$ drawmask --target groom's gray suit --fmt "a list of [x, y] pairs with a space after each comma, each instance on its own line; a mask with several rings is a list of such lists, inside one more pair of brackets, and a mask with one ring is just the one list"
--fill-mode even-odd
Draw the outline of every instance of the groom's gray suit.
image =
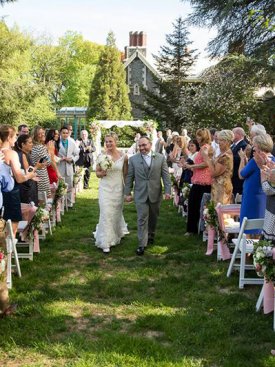
[[139, 247], [147, 247], [148, 237], [153, 239], [154, 237], [160, 205], [162, 197], [162, 189], [161, 178], [164, 185], [165, 194], [171, 195], [171, 182], [167, 164], [164, 156], [158, 153], [151, 152], [151, 163], [149, 168], [142, 154], [139, 153], [131, 157], [129, 160], [128, 174], [126, 178], [125, 187], [125, 195], [127, 196], [131, 195], [131, 191], [134, 183], [134, 199], [137, 211], [138, 235]]

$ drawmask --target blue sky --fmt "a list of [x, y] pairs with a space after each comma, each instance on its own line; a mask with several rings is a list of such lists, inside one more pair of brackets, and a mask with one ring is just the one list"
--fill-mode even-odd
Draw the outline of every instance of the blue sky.
[[[129, 43], [129, 31], [143, 31], [147, 33], [147, 45], [150, 62], [151, 60], [150, 53], [158, 53], [160, 46], [165, 44], [165, 35], [173, 31], [172, 23], [180, 16], [184, 18], [191, 12], [191, 8], [187, 2], [182, 3], [178, 0], [46, 0], [18, 0], [15, 3], [7, 4], [0, 8], [0, 16], [3, 17], [9, 26], [18, 25], [20, 29], [33, 33], [34, 36], [45, 34], [52, 37], [54, 42], [68, 30], [76, 31], [82, 34], [84, 38], [101, 44], [105, 44], [107, 34], [111, 30], [115, 33], [116, 41], [118, 48], [122, 50]], [[190, 28], [190, 38], [193, 42], [192, 48], [197, 48], [201, 54], [195, 73], [210, 65], [205, 50], [209, 40], [215, 35], [215, 32], [204, 29]]]

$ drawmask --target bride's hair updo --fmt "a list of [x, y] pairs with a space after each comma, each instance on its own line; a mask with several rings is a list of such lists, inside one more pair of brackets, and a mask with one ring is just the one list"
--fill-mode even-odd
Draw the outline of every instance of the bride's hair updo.
[[118, 143], [118, 135], [114, 132], [110, 132], [105, 135], [105, 140], [108, 136], [109, 137], [113, 138], [116, 144]]

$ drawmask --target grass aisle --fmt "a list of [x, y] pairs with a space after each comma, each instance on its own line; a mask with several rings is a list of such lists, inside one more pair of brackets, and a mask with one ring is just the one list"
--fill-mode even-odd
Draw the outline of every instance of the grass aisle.
[[230, 279], [226, 278], [227, 263], [216, 263], [215, 256], [209, 257], [204, 256], [205, 246], [199, 237], [187, 238], [183, 236], [184, 232], [183, 220], [169, 201], [162, 204], [155, 246], [150, 247], [144, 257], [136, 257], [135, 250], [137, 245], [135, 208], [133, 204], [125, 206], [125, 217], [131, 232], [108, 256], [96, 249], [91, 239], [91, 232], [98, 220], [97, 179], [93, 176], [92, 189], [79, 194], [75, 209], [63, 216], [63, 225], [55, 230], [54, 235], [41, 243], [41, 253], [35, 256], [34, 262], [21, 260], [23, 278], [14, 278], [14, 287], [10, 293], [12, 301], [20, 304], [17, 315], [0, 321], [0, 366], [52, 366], [89, 367], [93, 366], [112, 367], [146, 367], [251, 366], [275, 366], [275, 361], [269, 350], [275, 347], [275, 338], [272, 329], [272, 316], [255, 313], [255, 305], [260, 288], [249, 286], [242, 290], [237, 287], [237, 273]]

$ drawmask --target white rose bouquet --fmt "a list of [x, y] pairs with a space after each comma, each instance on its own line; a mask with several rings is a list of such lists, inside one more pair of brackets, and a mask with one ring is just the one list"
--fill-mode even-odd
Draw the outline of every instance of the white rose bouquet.
[[107, 171], [107, 170], [112, 168], [113, 164], [112, 157], [110, 155], [106, 155], [102, 154], [98, 156], [97, 163], [100, 167], [102, 170]]
[[275, 281], [275, 249], [271, 242], [269, 241], [264, 240], [260, 240], [259, 242], [254, 243], [253, 248], [254, 246], [253, 261], [254, 265], [256, 269], [257, 275], [261, 277], [265, 277], [268, 281]]

